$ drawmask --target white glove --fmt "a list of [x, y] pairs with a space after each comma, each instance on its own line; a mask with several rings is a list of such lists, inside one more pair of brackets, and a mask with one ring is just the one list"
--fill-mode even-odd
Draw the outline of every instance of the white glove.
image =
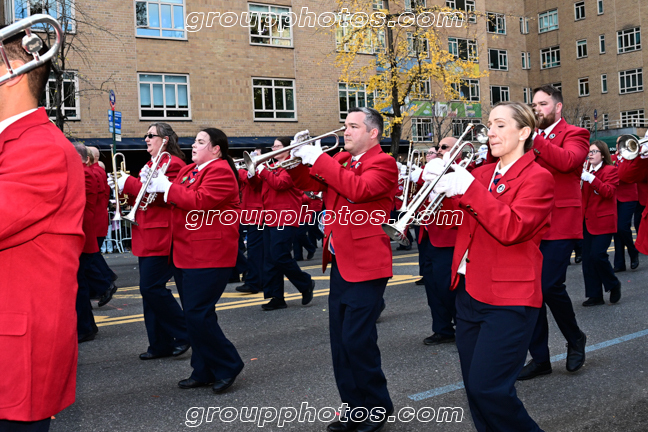
[[418, 167], [414, 167], [411, 172], [410, 175], [410, 180], [413, 182], [417, 182], [419, 179], [423, 171], [424, 170]]
[[317, 140], [313, 145], [303, 145], [291, 151], [291, 156], [301, 158], [303, 164], [313, 165], [316, 161], [323, 153], [321, 146], [321, 141]]
[[445, 164], [443, 159], [436, 158], [426, 164], [424, 169], [422, 177], [424, 181], [435, 181], [438, 176], [440, 176], [445, 168]]
[[148, 165], [144, 165], [139, 174], [139, 179], [141, 183], [144, 183], [150, 174], [151, 169]]
[[147, 188], [147, 193], [166, 193], [172, 184], [165, 175], [159, 175], [159, 176], [152, 178]]
[[589, 182], [591, 184], [595, 177], [593, 174], [586, 171], [583, 171], [581, 177], [582, 180], [585, 181]]
[[[640, 158], [643, 159], [647, 159], [648, 157], [648, 144], [642, 144], [640, 147]], [[648, 132], [647, 130], [647, 134], [648, 136]]]
[[452, 167], [454, 171], [443, 176], [435, 188], [434, 191], [438, 193], [444, 193], [449, 197], [466, 194], [465, 193], [474, 180], [474, 178], [465, 168], [453, 163]]
[[[127, 179], [130, 176], [123, 171], [119, 171], [118, 174], [119, 178], [117, 180], [117, 184], [120, 193], [122, 192]], [[112, 190], [115, 186], [115, 182], [112, 174], [108, 174], [108, 185], [109, 185]]]
[[256, 175], [258, 175], [266, 168], [266, 164], [264, 163], [263, 163], [258, 166], [257, 165], [256, 171]]
[[309, 139], [310, 135], [309, 134], [309, 130], [306, 130], [299, 132], [296, 134], [291, 142], [291, 145], [295, 143], [298, 143], [306, 140]]
[[407, 166], [403, 165], [401, 165], [400, 170], [400, 176], [404, 178], [407, 176]]
[[401, 167], [404, 165], [401, 162], [397, 161], [396, 160], [396, 164], [399, 171], [400, 173]]
[[487, 157], [488, 151], [488, 146], [486, 145], [481, 145], [478, 151], [478, 159], [484, 159], [484, 161]]

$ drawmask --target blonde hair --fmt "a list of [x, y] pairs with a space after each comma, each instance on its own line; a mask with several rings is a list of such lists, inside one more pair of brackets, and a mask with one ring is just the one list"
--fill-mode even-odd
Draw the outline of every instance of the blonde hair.
[[530, 127], [531, 132], [525, 142], [524, 147], [525, 152], [529, 151], [533, 146], [533, 133], [536, 127], [536, 118], [534, 112], [528, 105], [518, 102], [512, 102], [508, 101], [506, 102], [500, 102], [495, 105], [494, 108], [501, 106], [505, 106], [511, 109], [513, 119], [516, 123], [519, 129], [526, 127]]

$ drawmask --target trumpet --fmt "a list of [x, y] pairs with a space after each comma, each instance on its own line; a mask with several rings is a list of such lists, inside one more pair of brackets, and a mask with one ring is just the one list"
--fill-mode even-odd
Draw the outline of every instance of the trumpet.
[[126, 167], [125, 156], [121, 153], [116, 153], [112, 156], [113, 176], [114, 181], [115, 203], [115, 215], [112, 221], [120, 221], [123, 219], [121, 215], [121, 206], [126, 204], [127, 202], [121, 203], [119, 197], [119, 187], [117, 184], [118, 175], [117, 164], [117, 158], [121, 157], [120, 167], [120, 171], [126, 172]]
[[341, 128], [313, 138], [310, 138], [304, 141], [294, 143], [286, 147], [260, 155], [251, 156], [249, 152], [244, 152], [243, 157], [245, 164], [250, 175], [254, 175], [258, 166], [263, 163], [266, 163], [267, 168], [271, 170], [279, 168], [284, 168], [288, 169], [300, 164], [302, 159], [296, 157], [287, 159], [273, 166], [269, 165], [269, 161], [278, 155], [291, 151], [299, 146], [310, 144], [329, 136], [333, 136], [336, 141], [335, 145], [331, 147], [326, 146], [322, 148], [324, 152], [329, 152], [335, 149], [339, 146], [339, 137], [337, 133], [345, 130], [345, 126]]
[[311, 199], [317, 199], [322, 200], [322, 193], [321, 191], [316, 193], [317, 192], [309, 191], [304, 191], [304, 194], [310, 198]]
[[648, 138], [644, 138], [639, 140], [632, 135], [622, 135], [619, 140], [618, 149], [619, 153], [624, 159], [631, 160], [635, 159], [638, 156], [648, 156]]
[[[0, 30], [0, 57], [4, 63], [7, 69], [7, 73], [0, 78], [0, 86], [9, 80], [41, 66], [55, 57], [61, 47], [62, 37], [62, 30], [60, 24], [55, 19], [48, 15], [42, 14], [36, 14], [24, 19], [23, 19]], [[16, 69], [12, 68], [4, 47], [2, 41], [23, 31], [27, 34], [22, 38], [22, 47], [35, 59]], [[31, 33], [31, 27], [36, 24], [48, 24], [54, 28], [55, 34], [55, 42], [43, 56], [39, 56], [39, 52], [43, 47], [43, 41], [36, 35]]]
[[[151, 193], [147, 195], [146, 192], [151, 180], [159, 175], [164, 175], [166, 172], [172, 160], [170, 153], [164, 151], [166, 146], [164, 143], [160, 148], [157, 155], [153, 161], [149, 174], [146, 180], [142, 185], [135, 202], [131, 210], [128, 215], [124, 216], [124, 218], [133, 224], [138, 225], [135, 219], [135, 215], [138, 210], [146, 211], [149, 205], [155, 200], [157, 193]], [[160, 166], [163, 156], [168, 156], [168, 161]]]
[[238, 159], [233, 159], [233, 161], [237, 170], [242, 169], [246, 169], [246, 164], [244, 160], [244, 158], [236, 158]]

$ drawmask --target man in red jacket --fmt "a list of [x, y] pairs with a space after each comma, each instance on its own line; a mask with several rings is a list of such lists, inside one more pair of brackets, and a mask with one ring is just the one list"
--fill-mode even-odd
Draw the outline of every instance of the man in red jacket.
[[[78, 353], [75, 304], [77, 289], [76, 276], [84, 240], [82, 225], [84, 202], [84, 174], [79, 158], [72, 145], [50, 121], [44, 108], [36, 109], [49, 77], [50, 66], [48, 62], [34, 70], [4, 82], [0, 87], [0, 208], [0, 337], [0, 430], [45, 431], [49, 430], [50, 418], [74, 402]], [[24, 32], [2, 41], [13, 70], [34, 59], [20, 45]], [[7, 74], [7, 67], [0, 61], [0, 76]], [[42, 48], [41, 55], [47, 51], [47, 47]]]

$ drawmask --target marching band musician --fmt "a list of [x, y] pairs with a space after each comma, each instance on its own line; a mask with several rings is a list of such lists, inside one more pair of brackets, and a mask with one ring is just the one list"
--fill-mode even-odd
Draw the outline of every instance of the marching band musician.
[[[223, 132], [214, 128], [208, 128], [198, 133], [192, 148], [193, 163], [182, 168], [173, 182], [163, 175], [159, 175], [150, 182], [147, 192], [160, 194], [166, 202], [172, 206], [172, 257], [175, 268], [174, 275], [183, 306], [192, 350], [191, 364], [193, 371], [190, 377], [179, 382], [178, 386], [183, 389], [213, 385], [213, 393], [221, 393], [231, 387], [244, 366], [243, 362], [235, 347], [225, 336], [218, 323], [215, 306], [225, 289], [236, 262], [239, 233], [237, 223], [226, 223], [228, 213], [237, 222], [240, 216], [238, 174], [232, 160], [228, 155], [228, 139]], [[207, 218], [210, 210], [218, 210], [220, 214], [209, 218], [198, 227], [193, 223], [192, 214]]]
[[617, 303], [621, 296], [621, 283], [617, 278], [609, 261], [607, 250], [617, 229], [617, 189], [619, 182], [617, 170], [612, 161], [607, 145], [601, 141], [595, 141], [591, 144], [588, 159], [592, 171], [583, 170], [581, 177], [583, 184], [582, 194], [583, 198], [583, 234], [582, 265], [585, 287], [585, 293], [588, 298], [582, 306], [592, 306], [605, 304], [603, 297], [603, 285], [610, 294], [610, 303]]
[[[617, 193], [617, 211], [618, 217], [617, 232], [613, 235], [615, 248], [614, 261], [614, 273], [626, 271], [625, 252], [626, 247], [630, 258], [630, 266], [634, 271], [639, 265], [639, 254], [634, 244], [631, 227], [633, 215], [638, 204], [638, 185], [635, 183], [628, 183], [620, 181], [616, 191]], [[620, 136], [617, 140], [617, 153], [611, 156], [611, 160], [617, 168], [625, 161], [619, 154], [618, 147]]]
[[[380, 214], [382, 219], [386, 219], [393, 206], [394, 189], [399, 173], [393, 158], [382, 152], [379, 142], [382, 135], [383, 118], [374, 108], [351, 108], [345, 120], [344, 145], [346, 152], [340, 152], [331, 157], [323, 153], [320, 144], [304, 145], [292, 150], [293, 156], [299, 157], [312, 168], [300, 165], [288, 171], [298, 187], [305, 190], [323, 192], [327, 216], [331, 213], [336, 217], [327, 218], [323, 251], [323, 270], [332, 262], [329, 301], [330, 337], [334, 374], [342, 402], [353, 408], [370, 410], [377, 415], [358, 423], [347, 413], [341, 413], [340, 420], [328, 425], [328, 432], [360, 431], [369, 432], [381, 430], [393, 409], [381, 363], [377, 339], [376, 321], [383, 305], [383, 295], [388, 279], [393, 276], [390, 240], [379, 224], [372, 224], [368, 219], [360, 221], [345, 221], [343, 215], [366, 214]], [[295, 141], [301, 141], [309, 132], [305, 131], [295, 135]]]
[[540, 431], [539, 427], [527, 412], [515, 391], [515, 381], [522, 367], [542, 302], [541, 277], [543, 259], [539, 246], [549, 226], [553, 201], [554, 181], [551, 174], [536, 163], [532, 136], [535, 126], [535, 115], [527, 105], [515, 102], [500, 102], [490, 111], [488, 136], [492, 155], [500, 161], [496, 164], [487, 164], [471, 172], [454, 164], [454, 172], [444, 175], [433, 191], [457, 198], [447, 200], [447, 207], [463, 210], [463, 222], [459, 225], [452, 266], [452, 288], [457, 291], [456, 305], [457, 311], [456, 340], [465, 387], [473, 420], [478, 431]]
[[[248, 179], [251, 185], [262, 183], [262, 194], [264, 214], [263, 243], [264, 248], [263, 259], [263, 284], [264, 298], [271, 300], [262, 306], [262, 310], [269, 311], [287, 308], [284, 296], [284, 274], [302, 295], [302, 305], [308, 305], [312, 299], [315, 283], [309, 274], [301, 270], [291, 254], [294, 237], [298, 228], [302, 192], [296, 188], [289, 174], [283, 168], [267, 169], [264, 163], [257, 167], [256, 175]], [[274, 141], [273, 150], [277, 150], [285, 147], [290, 144], [290, 137], [279, 137]], [[277, 162], [282, 162], [290, 157], [289, 151], [276, 156]]]
[[[640, 147], [640, 154], [635, 158], [631, 160], [626, 160], [619, 166], [618, 171], [620, 180], [628, 183], [635, 182], [639, 183], [648, 181], [648, 144], [642, 144]], [[648, 205], [643, 211], [641, 224], [637, 234], [637, 238], [635, 245], [639, 252], [644, 254], [648, 254], [648, 222], [645, 221], [648, 219]]]
[[[164, 200], [162, 196], [157, 196], [155, 200], [149, 204], [146, 211], [137, 211], [136, 216], [137, 225], [132, 225], [132, 253], [138, 257], [140, 280], [140, 290], [142, 297], [144, 318], [149, 344], [147, 351], [139, 355], [140, 360], [149, 360], [163, 357], [180, 356], [190, 348], [184, 313], [166, 284], [173, 275], [174, 271], [173, 263], [170, 257], [172, 241], [171, 229], [172, 209]], [[180, 149], [177, 135], [168, 123], [152, 123], [144, 138], [151, 158], [140, 172], [139, 179], [122, 172], [117, 182], [121, 192], [128, 194], [132, 205], [146, 180], [150, 176], [153, 160], [161, 150], [169, 153], [171, 159], [165, 175], [172, 181], [176, 178], [180, 170], [185, 167], [184, 154]], [[169, 156], [165, 155], [160, 161], [158, 168], [169, 161]]]
[[304, 261], [303, 252], [304, 248], [307, 252], [307, 256], [306, 260], [310, 261], [313, 257], [315, 253], [316, 247], [311, 241], [308, 235], [308, 229], [312, 220], [312, 211], [310, 211], [310, 202], [313, 201], [306, 193], [306, 191], [301, 191], [301, 207], [307, 207], [309, 210], [303, 213], [300, 208], [300, 215], [299, 226], [293, 240], [293, 256], [296, 261]]

